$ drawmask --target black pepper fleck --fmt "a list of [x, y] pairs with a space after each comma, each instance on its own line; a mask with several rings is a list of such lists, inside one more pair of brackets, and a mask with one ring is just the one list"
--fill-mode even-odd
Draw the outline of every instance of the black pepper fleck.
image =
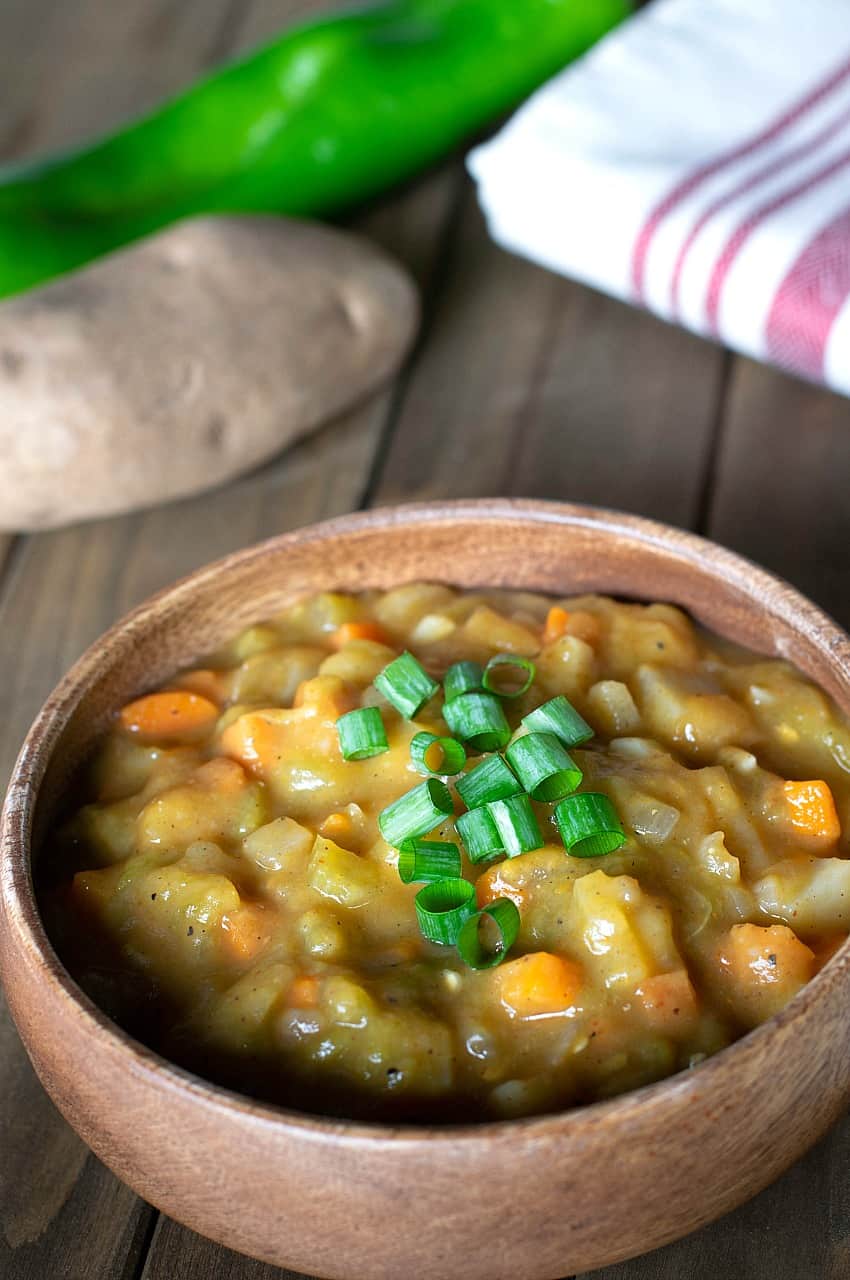
[[190, 925], [187, 930], [187, 936], [192, 936], [194, 932], [193, 926]]

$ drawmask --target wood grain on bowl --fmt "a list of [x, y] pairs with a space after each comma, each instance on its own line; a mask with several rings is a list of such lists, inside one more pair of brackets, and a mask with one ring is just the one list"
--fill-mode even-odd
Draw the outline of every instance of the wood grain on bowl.
[[594, 1107], [539, 1118], [455, 1129], [367, 1126], [292, 1114], [248, 1101], [181, 1072], [129, 1039], [93, 1007], [64, 972], [45, 937], [32, 891], [29, 855], [66, 779], [113, 708], [250, 622], [317, 588], [385, 587], [422, 577], [466, 585], [514, 586], [561, 593], [588, 590], [674, 601], [721, 633], [755, 649], [789, 657], [850, 712], [850, 642], [827, 617], [786, 585], [727, 552], [664, 526], [606, 512], [540, 503], [482, 502], [393, 509], [350, 517], [279, 538], [207, 568], [139, 608], [89, 651], [57, 689], [35, 723], [16, 767], [3, 818], [1, 963], [12, 1010], [37, 1071], [59, 1107], [101, 1158], [142, 1195], [198, 1231], [269, 1261], [325, 1276], [393, 1280], [407, 1270], [431, 1279], [543, 1280], [614, 1261], [668, 1241], [720, 1215], [768, 1183], [816, 1139], [839, 1113], [848, 1095], [850, 957], [845, 947], [779, 1016], [688, 1074]]

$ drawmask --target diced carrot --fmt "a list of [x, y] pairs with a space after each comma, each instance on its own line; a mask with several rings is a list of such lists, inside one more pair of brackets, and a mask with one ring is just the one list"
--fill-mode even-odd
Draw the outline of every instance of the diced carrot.
[[476, 882], [476, 892], [479, 909], [499, 898], [510, 898], [521, 912], [525, 904], [525, 895], [523, 890], [505, 880], [502, 871], [501, 865], [497, 865], [480, 875]]
[[552, 606], [548, 611], [543, 634], [543, 645], [549, 645], [563, 636], [566, 632], [570, 616], [566, 610], [559, 606]]
[[320, 675], [301, 682], [296, 690], [294, 701], [294, 707], [309, 708], [317, 715], [325, 719], [335, 720], [356, 706], [356, 699], [352, 691], [340, 677], [333, 675]]
[[590, 612], [577, 610], [570, 613], [566, 629], [566, 633], [583, 640], [589, 645], [594, 646], [598, 643], [601, 635], [601, 623], [598, 617]]
[[391, 643], [385, 631], [377, 622], [365, 621], [345, 622], [334, 632], [331, 641], [335, 648], [339, 649], [353, 640], [371, 640], [386, 645]]
[[650, 1026], [660, 1031], [675, 1032], [678, 1028], [687, 1029], [697, 1016], [698, 1006], [696, 993], [686, 970], [684, 968], [646, 978], [634, 992]]
[[232, 914], [224, 915], [221, 920], [225, 948], [232, 958], [239, 960], [251, 960], [268, 944], [271, 934], [265, 911], [259, 906], [244, 906]]
[[318, 828], [319, 834], [325, 838], [345, 847], [353, 834], [353, 823], [350, 815], [345, 812], [334, 812], [327, 817]]
[[313, 975], [302, 975], [294, 980], [288, 991], [288, 1003], [295, 1008], [315, 1008], [318, 1003], [319, 989], [319, 978]]
[[783, 788], [793, 827], [801, 833], [831, 843], [839, 838], [841, 830], [833, 796], [828, 784], [821, 779], [801, 782], [786, 781]]
[[147, 695], [125, 706], [120, 713], [120, 724], [128, 732], [152, 738], [176, 738], [197, 736], [212, 728], [220, 714], [216, 705], [207, 698], [186, 690], [170, 690]]
[[247, 712], [227, 726], [220, 735], [221, 750], [239, 761], [247, 768], [260, 775], [272, 767], [279, 754], [280, 730], [278, 725], [271, 722], [260, 712]]
[[732, 926], [718, 952], [719, 965], [741, 986], [782, 984], [801, 985], [811, 977], [815, 957], [811, 949], [803, 943], [789, 927], [784, 925], [760, 926], [748, 923]]
[[503, 964], [496, 972], [501, 1002], [512, 1015], [523, 1017], [533, 1017], [562, 1013], [576, 1004], [582, 984], [582, 971], [576, 963], [548, 952], [537, 952]]
[[209, 669], [195, 669], [183, 673], [173, 680], [174, 688], [187, 690], [200, 695], [221, 706], [227, 699], [226, 673]]

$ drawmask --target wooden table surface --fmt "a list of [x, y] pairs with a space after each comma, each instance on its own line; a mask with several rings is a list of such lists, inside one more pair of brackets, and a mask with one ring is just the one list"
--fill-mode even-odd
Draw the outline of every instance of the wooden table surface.
[[[780, 572], [848, 625], [850, 402], [790, 379], [502, 253], [488, 241], [470, 184], [457, 160], [356, 220], [358, 226], [406, 262], [422, 286], [425, 320], [419, 344], [393, 388], [268, 466], [218, 493], [151, 512], [43, 535], [0, 540], [0, 747], [5, 778], [33, 714], [60, 675], [111, 621], [149, 593], [202, 563], [265, 536], [364, 506], [405, 500], [509, 494], [575, 500], [637, 512], [700, 531]], [[3, 0], [0, 4], [0, 156], [18, 157], [78, 139], [153, 103], [197, 72], [272, 33], [286, 20], [326, 6], [309, 0]], [[72, 1133], [40, 1089], [3, 1005], [0, 1009], [0, 1277], [9, 1280], [269, 1280], [286, 1274], [207, 1242], [153, 1210], [113, 1177]], [[809, 1280], [850, 1276], [850, 1123], [847, 1119], [775, 1185], [721, 1222], [643, 1258], [594, 1273], [595, 1280]]]

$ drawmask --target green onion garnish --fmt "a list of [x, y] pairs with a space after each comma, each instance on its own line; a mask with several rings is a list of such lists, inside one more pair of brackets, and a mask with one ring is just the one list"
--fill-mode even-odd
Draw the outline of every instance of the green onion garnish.
[[456, 788], [467, 809], [474, 809], [486, 803], [521, 793], [523, 788], [503, 758], [497, 754], [488, 757], [456, 781]]
[[444, 701], [448, 702], [466, 692], [483, 691], [483, 670], [477, 662], [469, 661], [463, 661], [454, 664], [448, 668], [443, 679]]
[[523, 718], [523, 722], [530, 731], [554, 734], [567, 749], [588, 740], [594, 736], [594, 731], [567, 699], [563, 695], [559, 695], [542, 704]]
[[383, 753], [389, 749], [385, 729], [379, 708], [373, 706], [356, 709], [337, 718], [336, 725], [341, 752], [345, 760], [362, 760]]
[[556, 736], [551, 733], [531, 732], [515, 740], [507, 748], [505, 754], [507, 759], [523, 787], [534, 799], [546, 803], [556, 802], [575, 790], [582, 780], [582, 772], [567, 753]]
[[[494, 967], [502, 962], [518, 936], [520, 925], [520, 913], [512, 900], [502, 897], [487, 905], [463, 925], [457, 939], [457, 945], [460, 956], [471, 969], [479, 970]], [[481, 925], [488, 925], [490, 921], [494, 922], [499, 935], [494, 946], [486, 946], [481, 940]]]
[[416, 894], [415, 907], [421, 932], [427, 940], [443, 945], [454, 945], [465, 922], [477, 913], [475, 887], [465, 879], [456, 878], [439, 880], [427, 885]]
[[464, 747], [453, 738], [443, 737], [424, 731], [415, 735], [410, 744], [410, 755], [419, 772], [451, 776], [460, 772], [466, 761], [466, 753]]
[[611, 853], [623, 845], [626, 838], [615, 810], [609, 798], [601, 793], [584, 792], [568, 796], [555, 807], [554, 814], [564, 844], [569, 854], [576, 857], [594, 857]]
[[[535, 664], [528, 659], [510, 654], [500, 653], [489, 660], [483, 674], [483, 689], [504, 698], [518, 698], [529, 689], [534, 680], [536, 673]], [[506, 683], [502, 677], [506, 674], [513, 683]], [[516, 672], [523, 673], [517, 676]]]
[[385, 667], [374, 679], [374, 685], [407, 720], [413, 718], [438, 690], [439, 685], [424, 669], [412, 654], [405, 652]]
[[489, 803], [486, 807], [493, 820], [500, 837], [502, 846], [508, 857], [514, 857], [541, 847], [545, 843], [530, 798], [524, 794]]
[[510, 737], [511, 731], [500, 702], [494, 695], [482, 692], [467, 692], [457, 696], [443, 706], [443, 716], [453, 735], [464, 741], [474, 750], [485, 752], [498, 750], [506, 744]]
[[457, 818], [456, 828], [463, 841], [470, 861], [476, 863], [504, 854], [504, 846], [493, 818], [486, 806], [472, 809]]
[[403, 843], [399, 851], [398, 872], [403, 883], [426, 882], [460, 878], [462, 862], [460, 849], [453, 843], [411, 839]]
[[435, 778], [429, 778], [386, 807], [378, 816], [378, 824], [382, 835], [388, 844], [399, 848], [404, 841], [426, 835], [453, 813], [453, 801], [445, 783]]

